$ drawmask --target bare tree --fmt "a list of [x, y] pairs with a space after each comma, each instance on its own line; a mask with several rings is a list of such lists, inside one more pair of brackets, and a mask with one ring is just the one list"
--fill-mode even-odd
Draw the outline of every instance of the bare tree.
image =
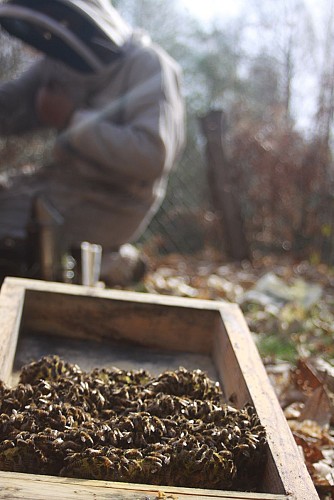
[[266, 0], [266, 2], [257, 0], [253, 0], [251, 31], [257, 30], [257, 41], [258, 53], [266, 54], [275, 61], [280, 74], [280, 83], [281, 102], [284, 109], [287, 122], [291, 121], [293, 115], [292, 108], [292, 103], [294, 96], [294, 79], [298, 73], [304, 72], [310, 61], [314, 44], [314, 33], [312, 19], [304, 0], [282, 0], [278, 2], [274, 0]]
[[325, 27], [324, 31], [325, 35], [322, 48], [322, 69], [320, 74], [318, 104], [316, 115], [316, 133], [317, 139], [324, 149], [328, 150], [330, 147], [331, 135], [333, 123], [334, 99], [334, 51], [333, 47], [334, 35], [334, 4], [333, 0], [328, 0], [327, 5], [325, 19]]

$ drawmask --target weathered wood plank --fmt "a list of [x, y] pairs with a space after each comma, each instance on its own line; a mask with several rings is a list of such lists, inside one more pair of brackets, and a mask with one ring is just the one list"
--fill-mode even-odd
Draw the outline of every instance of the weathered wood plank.
[[9, 381], [14, 360], [21, 318], [25, 292], [24, 288], [15, 286], [10, 284], [6, 285], [3, 285], [1, 292], [0, 311], [0, 380]]
[[140, 485], [99, 481], [60, 478], [25, 474], [4, 472], [0, 471], [0, 498], [16, 500], [61, 500], [105, 500], [109, 499], [116, 500], [188, 500], [192, 499], [203, 500], [286, 500], [286, 495], [278, 495], [250, 493], [240, 493], [212, 490], [207, 490]]
[[238, 307], [234, 309], [225, 309], [221, 311], [225, 333], [223, 330], [215, 337], [216, 341], [215, 355], [217, 368], [220, 372], [226, 397], [231, 399], [237, 406], [241, 406], [248, 402], [253, 403], [262, 424], [266, 428], [269, 447], [267, 465], [264, 472], [263, 483], [263, 489], [272, 493], [287, 493], [291, 499], [300, 500], [318, 500], [319, 497], [309, 474], [303, 461], [299, 456], [299, 451], [267, 375], [249, 331], [244, 317]]
[[[91, 288], [75, 286], [70, 293], [65, 293], [68, 289], [59, 283], [53, 290], [50, 284], [44, 285], [40, 282], [36, 282], [26, 293], [24, 311], [23, 311], [25, 327], [31, 331], [74, 338], [91, 339], [103, 341], [107, 339], [130, 341], [144, 346], [202, 353], [211, 353], [216, 307], [212, 307], [212, 301], [200, 301], [189, 309], [191, 299], [175, 301], [175, 298], [167, 297], [163, 301], [154, 295], [142, 294], [144, 301], [139, 301], [137, 296], [130, 292], [114, 291], [98, 291]], [[89, 293], [92, 289], [92, 295], [84, 295], [87, 288]]]

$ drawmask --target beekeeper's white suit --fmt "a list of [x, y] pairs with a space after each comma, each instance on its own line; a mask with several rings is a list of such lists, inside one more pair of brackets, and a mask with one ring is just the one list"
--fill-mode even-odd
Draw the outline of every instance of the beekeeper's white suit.
[[7, 82], [0, 87], [0, 135], [19, 134], [46, 126], [36, 114], [36, 97], [40, 88], [59, 89], [75, 104], [66, 126], [59, 128], [55, 147], [56, 161], [36, 174], [18, 181], [8, 190], [0, 191], [0, 238], [8, 236], [21, 237], [25, 230], [32, 195], [45, 194], [51, 203], [64, 216], [63, 241], [69, 246], [86, 240], [103, 245], [104, 249], [116, 249], [122, 244], [136, 239], [145, 228], [160, 204], [165, 192], [168, 175], [182, 149], [184, 140], [184, 111], [180, 88], [180, 70], [176, 62], [160, 48], [153, 44], [147, 35], [133, 30], [123, 21], [108, 0], [13, 0], [0, 4], [0, 25], [11, 34], [39, 50], [44, 56], [15, 81]]

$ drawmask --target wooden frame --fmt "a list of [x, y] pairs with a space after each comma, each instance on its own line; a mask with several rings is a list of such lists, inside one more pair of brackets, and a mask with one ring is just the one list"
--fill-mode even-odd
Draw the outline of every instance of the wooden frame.
[[0, 471], [0, 498], [28, 499], [62, 498], [152, 500], [157, 498], [210, 500], [217, 499], [286, 499], [311, 500], [319, 498], [283, 414], [240, 309], [237, 305], [218, 302], [95, 288], [14, 278], [6, 278], [0, 293], [0, 379], [9, 383], [13, 374], [20, 338], [26, 334], [50, 335], [62, 342], [69, 338], [88, 342], [126, 341], [127, 345], [147, 349], [172, 350], [180, 355], [207, 356], [214, 366], [227, 399], [238, 408], [248, 402], [254, 405], [262, 424], [266, 428], [268, 439], [268, 454], [261, 487], [263, 492], [256, 493], [230, 492], [172, 487], [165, 487], [41, 476]]

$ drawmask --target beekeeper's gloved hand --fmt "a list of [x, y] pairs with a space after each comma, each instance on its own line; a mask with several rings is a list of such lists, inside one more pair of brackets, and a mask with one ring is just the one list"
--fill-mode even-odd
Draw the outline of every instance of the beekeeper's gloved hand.
[[64, 91], [61, 87], [42, 86], [38, 91], [36, 96], [35, 107], [38, 119], [43, 125], [55, 128], [62, 131], [67, 126], [74, 111], [74, 104], [67, 94]]

